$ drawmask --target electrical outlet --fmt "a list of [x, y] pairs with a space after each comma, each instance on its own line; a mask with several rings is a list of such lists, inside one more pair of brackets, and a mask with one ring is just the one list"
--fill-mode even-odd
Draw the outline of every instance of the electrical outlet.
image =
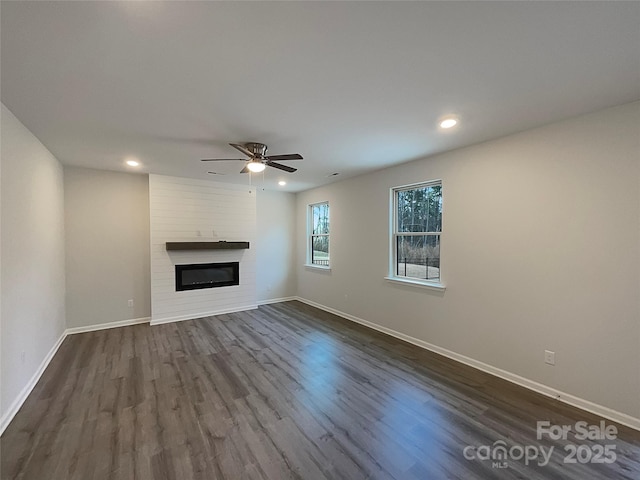
[[134, 301], [133, 299], [129, 299], [128, 302], [128, 307], [133, 307], [134, 305]]
[[547, 350], [545, 350], [544, 360], [546, 364], [553, 365], [555, 365], [555, 352]]

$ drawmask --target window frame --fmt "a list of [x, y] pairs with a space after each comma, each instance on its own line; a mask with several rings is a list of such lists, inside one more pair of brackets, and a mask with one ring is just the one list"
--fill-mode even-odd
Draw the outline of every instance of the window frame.
[[[388, 274], [385, 279], [392, 282], [430, 289], [442, 291], [446, 288], [443, 281], [442, 268], [441, 262], [439, 269], [439, 278], [435, 280], [422, 279], [398, 275], [396, 271], [396, 267], [398, 258], [397, 245], [398, 237], [423, 236], [439, 236], [439, 244], [441, 250], [444, 233], [443, 225], [444, 221], [443, 181], [440, 179], [434, 179], [390, 188], [389, 247], [389, 263]], [[440, 186], [441, 190], [442, 212], [442, 218], [439, 232], [398, 232], [398, 193], [400, 192], [422, 188], [432, 187], [430, 186]]]
[[[307, 205], [307, 230], [306, 235], [307, 251], [305, 267], [309, 267], [324, 270], [331, 270], [331, 259], [330, 255], [331, 249], [331, 213], [330, 202], [328, 201], [315, 202]], [[329, 233], [323, 234], [313, 234], [313, 208], [321, 205], [327, 205], [328, 215], [329, 219], [328, 224], [328, 229]], [[313, 240], [317, 237], [327, 237], [328, 256], [327, 265], [324, 265], [313, 263]]]

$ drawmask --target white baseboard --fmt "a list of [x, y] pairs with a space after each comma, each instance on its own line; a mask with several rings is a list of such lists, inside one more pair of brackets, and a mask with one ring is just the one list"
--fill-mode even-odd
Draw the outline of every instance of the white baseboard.
[[557, 400], [640, 431], [640, 419], [567, 393], [560, 391], [548, 386], [496, 367], [432, 344], [380, 325], [300, 297], [295, 297], [296, 300], [389, 335], [480, 370]]
[[251, 304], [253, 305], [242, 306], [226, 309], [214, 311], [204, 312], [173, 317], [168, 317], [156, 319], [151, 318], [150, 325], [156, 325], [176, 322], [196, 319], [206, 317], [238, 312], [257, 309], [259, 305], [255, 304]]
[[92, 325], [88, 326], [73, 327], [66, 330], [67, 335], [82, 333], [120, 327], [135, 325], [143, 323], [149, 323], [151, 319], [150, 317], [140, 317], [142, 318], [131, 319], [125, 320]]
[[271, 299], [265, 300], [261, 300], [256, 303], [259, 305], [264, 305], [269, 304], [280, 303], [295, 300], [299, 299], [297, 298], [299, 297], [292, 296], [290, 297], [286, 297]]
[[17, 413], [34, 388], [67, 335], [67, 331], [64, 331], [45, 357], [34, 374], [15, 399], [7, 411], [0, 420], [0, 435], [1, 435]]

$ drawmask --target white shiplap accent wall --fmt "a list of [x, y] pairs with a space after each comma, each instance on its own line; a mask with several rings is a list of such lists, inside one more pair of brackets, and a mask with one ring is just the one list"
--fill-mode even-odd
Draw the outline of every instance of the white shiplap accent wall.
[[[256, 219], [256, 191], [254, 187], [216, 183], [209, 181], [149, 174], [151, 263], [151, 324], [163, 323], [256, 308], [256, 266], [255, 243]], [[240, 261], [240, 285], [234, 286], [177, 292], [175, 288], [175, 264], [184, 264], [226, 262]], [[238, 250], [166, 251], [166, 242], [181, 241], [250, 241], [250, 248]]]

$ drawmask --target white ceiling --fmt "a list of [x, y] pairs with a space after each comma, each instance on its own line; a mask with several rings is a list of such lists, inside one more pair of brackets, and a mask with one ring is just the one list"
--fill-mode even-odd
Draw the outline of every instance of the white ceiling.
[[[277, 188], [277, 180], [286, 178], [288, 191], [297, 191], [351, 176], [640, 98], [640, 2], [47, 2], [1, 2], [1, 101], [65, 164], [124, 171], [123, 158], [132, 155], [140, 159], [146, 172], [248, 184], [248, 175], [239, 175], [242, 162], [201, 163], [199, 158], [241, 158], [227, 143], [253, 141], [269, 144], [269, 154], [300, 153], [306, 160], [283, 163], [300, 168], [294, 175], [268, 168], [263, 181], [266, 188]], [[461, 118], [460, 126], [446, 133], [438, 130], [437, 119], [452, 112]], [[210, 176], [209, 169], [228, 175]], [[262, 184], [261, 173], [252, 182]]]

